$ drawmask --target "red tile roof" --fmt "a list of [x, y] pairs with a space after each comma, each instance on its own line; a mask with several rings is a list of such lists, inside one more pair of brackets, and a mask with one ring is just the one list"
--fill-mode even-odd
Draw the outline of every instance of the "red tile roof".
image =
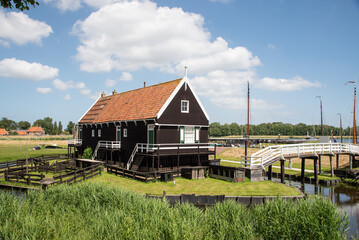
[[8, 135], [8, 132], [4, 129], [0, 129], [0, 135]]
[[42, 127], [31, 127], [26, 131], [29, 132], [43, 132], [43, 131]]
[[18, 135], [26, 135], [27, 134], [25, 130], [19, 130], [21, 131], [16, 131]]
[[82, 118], [78, 123], [98, 123], [116, 121], [125, 121], [155, 118], [157, 114], [176, 88], [182, 79], [175, 80], [155, 85], [126, 92], [100, 98]]

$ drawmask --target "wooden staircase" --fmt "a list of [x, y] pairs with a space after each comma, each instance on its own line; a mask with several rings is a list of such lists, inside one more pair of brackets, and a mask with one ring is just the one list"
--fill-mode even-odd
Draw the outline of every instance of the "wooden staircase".
[[134, 161], [132, 163], [130, 170], [135, 171], [137, 171], [139, 168], [144, 158], [144, 156], [138, 155], [136, 155]]

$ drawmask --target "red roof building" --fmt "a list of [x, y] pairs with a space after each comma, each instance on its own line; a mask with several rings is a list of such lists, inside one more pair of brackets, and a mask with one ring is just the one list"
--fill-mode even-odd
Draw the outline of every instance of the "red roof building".
[[27, 130], [27, 134], [30, 135], [43, 135], [45, 133], [42, 127], [31, 127]]
[[5, 135], [9, 135], [9, 133], [4, 129], [0, 129], [0, 134], [1, 136]]

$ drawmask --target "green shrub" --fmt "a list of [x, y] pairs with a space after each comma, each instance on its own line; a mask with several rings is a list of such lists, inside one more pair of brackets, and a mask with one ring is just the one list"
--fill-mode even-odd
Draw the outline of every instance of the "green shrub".
[[92, 159], [92, 157], [93, 151], [91, 147], [87, 147], [84, 151], [83, 156], [84, 159]]

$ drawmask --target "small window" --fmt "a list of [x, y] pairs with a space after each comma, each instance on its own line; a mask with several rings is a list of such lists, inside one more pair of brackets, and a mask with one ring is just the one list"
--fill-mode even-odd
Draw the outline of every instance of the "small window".
[[93, 128], [92, 133], [92, 137], [95, 137], [95, 130]]
[[181, 103], [181, 112], [184, 113], [189, 113], [189, 101], [187, 100], [182, 100]]
[[123, 130], [123, 137], [127, 137], [127, 129], [125, 127]]
[[99, 129], [98, 132], [98, 137], [101, 137], [101, 129]]

